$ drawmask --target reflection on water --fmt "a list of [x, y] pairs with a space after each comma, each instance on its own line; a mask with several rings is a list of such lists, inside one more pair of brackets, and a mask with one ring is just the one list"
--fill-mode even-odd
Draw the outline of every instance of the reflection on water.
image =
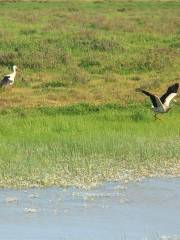
[[63, 189], [59, 188], [53, 188], [21, 190], [16, 190], [0, 189], [0, 239], [6, 240], [7, 239], [19, 240], [23, 239], [34, 240], [44, 240], [48, 239], [57, 240], [101, 240], [134, 239], [143, 240], [147, 239], [176, 240], [180, 240], [180, 178], [175, 178], [169, 179], [153, 179], [126, 184], [121, 182], [116, 182], [106, 183], [93, 190], [82, 190], [74, 188]]

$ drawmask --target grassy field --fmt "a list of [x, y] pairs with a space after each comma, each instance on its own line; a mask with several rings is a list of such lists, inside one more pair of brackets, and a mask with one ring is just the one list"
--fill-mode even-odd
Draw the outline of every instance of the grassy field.
[[152, 115], [149, 110], [148, 99], [133, 90], [137, 87], [142, 87], [160, 94], [169, 84], [180, 81], [180, 1], [161, 1], [145, 0], [139, 1], [83, 0], [49, 1], [0, 1], [0, 72], [1, 76], [10, 72], [14, 63], [20, 68], [15, 84], [11, 89], [0, 89], [0, 186], [8, 186], [61, 185], [65, 186], [69, 185], [86, 186], [95, 184], [100, 181], [111, 179], [128, 179], [145, 176], [169, 174], [180, 175], [180, 106], [179, 102], [167, 115], [162, 116], [163, 121], [154, 121]]
[[144, 176], [161, 175], [168, 174], [180, 176], [180, 163], [179, 159], [180, 153], [180, 125], [179, 110], [169, 112], [169, 115], [164, 115], [162, 121], [154, 121], [150, 111], [137, 105], [134, 111], [134, 106], [124, 107], [116, 105], [111, 105], [97, 106], [80, 104], [62, 108], [17, 109], [11, 110], [1, 111], [0, 124], [0, 153], [1, 157], [0, 162], [0, 186], [22, 186], [51, 185], [55, 184], [65, 186], [71, 185], [82, 186], [91, 186], [96, 184], [101, 181], [106, 180], [124, 179], [128, 180]]
[[142, 1], [90, 0], [86, 1], [80, 0], [60, 1], [0, 1], [0, 70], [1, 76], [8, 73], [14, 63], [21, 68], [16, 80], [16, 85], [10, 92], [5, 91], [0, 94], [0, 107], [17, 106], [57, 106], [81, 102], [100, 103], [105, 103], [113, 101], [126, 104], [136, 100], [140, 101], [144, 98], [134, 92], [134, 88], [142, 86], [158, 93], [165, 89], [168, 84], [179, 80], [180, 74], [180, 56], [179, 52], [180, 46], [180, 1], [158, 1], [146, 0]]

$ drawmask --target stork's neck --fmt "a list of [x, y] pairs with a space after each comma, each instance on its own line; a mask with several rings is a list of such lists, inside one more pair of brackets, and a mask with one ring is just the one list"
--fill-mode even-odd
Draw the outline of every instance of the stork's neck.
[[15, 78], [17, 72], [14, 68], [13, 70], [12, 77]]
[[13, 81], [14, 81], [16, 74], [17, 73], [16, 68], [13, 67], [13, 72], [14, 73], [10, 74], [12, 82]]
[[13, 66], [13, 73], [16, 73], [16, 66]]

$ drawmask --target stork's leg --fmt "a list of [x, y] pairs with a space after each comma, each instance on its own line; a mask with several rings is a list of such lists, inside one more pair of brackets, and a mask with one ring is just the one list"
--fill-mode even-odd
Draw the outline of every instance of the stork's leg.
[[8, 86], [10, 85], [6, 86], [4, 89], [8, 92], [11, 92], [12, 90], [12, 86]]
[[154, 116], [155, 120], [161, 120], [161, 119], [157, 117], [157, 113], [156, 112]]

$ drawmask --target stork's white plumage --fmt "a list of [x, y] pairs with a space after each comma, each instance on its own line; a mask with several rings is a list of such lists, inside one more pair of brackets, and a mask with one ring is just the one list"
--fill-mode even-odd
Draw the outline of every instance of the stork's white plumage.
[[135, 90], [141, 92], [150, 97], [151, 101], [153, 105], [152, 104], [152, 109], [155, 113], [155, 118], [157, 119], [156, 113], [164, 113], [169, 111], [170, 107], [170, 105], [169, 107], [171, 101], [177, 94], [178, 89], [179, 87], [179, 83], [174, 83], [176, 84], [171, 85], [164, 94], [160, 97], [159, 97], [156, 95], [150, 93], [146, 91], [141, 89], [141, 88]]
[[11, 74], [7, 75], [3, 76], [5, 77], [0, 81], [0, 87], [12, 85], [14, 84], [14, 81], [16, 76], [17, 70], [17, 66], [14, 65], [13, 68], [13, 72]]

